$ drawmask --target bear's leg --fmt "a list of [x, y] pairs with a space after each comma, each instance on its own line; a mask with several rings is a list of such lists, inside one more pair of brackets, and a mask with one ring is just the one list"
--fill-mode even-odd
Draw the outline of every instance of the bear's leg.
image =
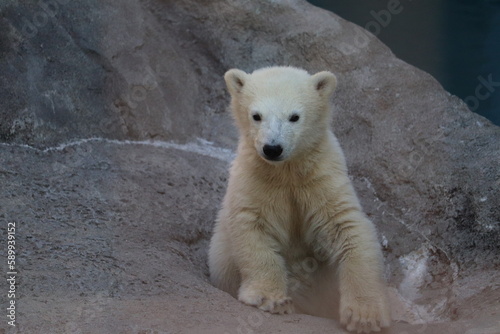
[[323, 211], [322, 220], [330, 222], [322, 226], [317, 235], [318, 241], [318, 251], [330, 253], [330, 263], [337, 263], [338, 283], [340, 298], [340, 321], [348, 330], [367, 333], [371, 331], [378, 331], [383, 327], [390, 326], [390, 314], [386, 289], [383, 278], [383, 260], [381, 250], [377, 240], [376, 231], [373, 225], [362, 212], [352, 191], [348, 191], [346, 195], [340, 200], [330, 202], [330, 207]]
[[241, 285], [238, 294], [238, 299], [242, 302], [249, 305], [255, 306], [265, 311], [282, 314], [293, 312], [293, 305], [292, 300], [287, 294], [287, 274], [285, 262], [282, 256], [277, 253], [281, 246], [270, 236], [265, 233], [259, 226], [266, 225], [257, 223], [257, 218], [247, 214], [235, 215], [236, 221], [231, 222], [239, 228], [232, 233], [235, 259], [241, 275]]
[[[369, 240], [365, 240], [359, 245], [354, 246], [347, 240], [344, 245], [345, 249], [350, 248], [343, 253], [339, 260], [338, 275], [340, 298], [340, 320], [343, 325], [347, 326], [347, 330], [368, 333], [371, 331], [379, 331], [381, 328], [390, 326], [390, 314], [386, 292], [386, 288], [383, 282], [381, 268], [381, 260], [377, 243]], [[359, 241], [364, 238], [352, 238]]]
[[232, 252], [230, 248], [230, 243], [227, 232], [219, 222], [215, 228], [214, 234], [211, 240], [209, 251], [209, 261], [210, 278], [213, 285], [218, 288], [229, 293], [236, 298], [239, 286], [240, 286], [240, 275], [237, 267], [232, 257]]

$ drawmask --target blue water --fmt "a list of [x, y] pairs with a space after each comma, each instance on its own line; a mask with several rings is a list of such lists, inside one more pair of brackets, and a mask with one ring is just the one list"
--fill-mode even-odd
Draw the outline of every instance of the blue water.
[[463, 99], [471, 110], [489, 119], [495, 124], [500, 125], [500, 0], [335, 0], [308, 0], [314, 5], [330, 10], [340, 16], [369, 30], [389, 46], [397, 57], [433, 75], [447, 91]]

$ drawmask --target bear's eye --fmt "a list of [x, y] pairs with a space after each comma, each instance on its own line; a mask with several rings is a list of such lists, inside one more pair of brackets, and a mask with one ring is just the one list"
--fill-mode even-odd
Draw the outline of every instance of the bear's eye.
[[255, 121], [261, 121], [261, 115], [257, 113], [256, 113], [252, 115], [252, 119]]
[[300, 116], [296, 114], [292, 114], [294, 115], [290, 116], [289, 121], [292, 122], [297, 122], [300, 118]]

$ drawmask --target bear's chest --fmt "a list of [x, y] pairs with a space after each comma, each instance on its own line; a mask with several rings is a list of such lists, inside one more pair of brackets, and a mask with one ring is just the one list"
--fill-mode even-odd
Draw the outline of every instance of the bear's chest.
[[310, 244], [311, 228], [314, 228], [314, 212], [317, 211], [316, 204], [311, 202], [311, 198], [307, 192], [301, 192], [294, 189], [283, 187], [284, 188], [272, 190], [272, 195], [262, 202], [262, 216], [265, 220], [265, 233], [269, 234], [274, 239], [275, 239], [283, 252], [300, 253], [309, 252]]

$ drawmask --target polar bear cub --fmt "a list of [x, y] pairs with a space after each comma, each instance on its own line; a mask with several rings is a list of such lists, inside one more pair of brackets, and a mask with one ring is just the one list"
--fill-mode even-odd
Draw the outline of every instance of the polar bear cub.
[[314, 305], [315, 300], [334, 298], [337, 290], [340, 322], [350, 330], [361, 332], [377, 331], [390, 325], [390, 315], [383, 275], [383, 260], [375, 229], [363, 212], [348, 176], [344, 157], [337, 140], [330, 129], [331, 114], [330, 98], [337, 85], [336, 77], [330, 72], [322, 72], [312, 75], [303, 70], [290, 67], [271, 67], [257, 70], [250, 74], [237, 69], [229, 70], [224, 76], [231, 99], [231, 109], [240, 133], [237, 155], [231, 167], [227, 191], [216, 224], [209, 251], [209, 263], [211, 280], [215, 286], [230, 293], [244, 303], [274, 313], [291, 313], [296, 308], [305, 313], [334, 316], [334, 306]]

